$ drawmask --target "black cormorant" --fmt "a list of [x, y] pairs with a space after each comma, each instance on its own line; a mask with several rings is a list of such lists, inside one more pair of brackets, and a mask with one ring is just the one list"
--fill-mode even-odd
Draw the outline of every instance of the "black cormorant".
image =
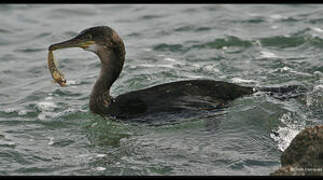
[[89, 107], [92, 112], [105, 116], [111, 116], [122, 119], [126, 119], [145, 116], [160, 112], [178, 112], [184, 110], [197, 110], [220, 109], [226, 106], [228, 102], [245, 95], [249, 95], [255, 92], [254, 87], [245, 87], [231, 83], [211, 80], [190, 80], [173, 82], [159, 85], [140, 90], [130, 92], [114, 97], [110, 97], [110, 89], [112, 85], [118, 77], [122, 70], [125, 59], [125, 47], [123, 41], [115, 31], [109, 27], [105, 26], [98, 26], [86, 29], [75, 37], [69, 40], [51, 45], [48, 50], [51, 52], [58, 49], [73, 47], [79, 47], [97, 54], [101, 62], [101, 70], [98, 78], [92, 90], [90, 97]]

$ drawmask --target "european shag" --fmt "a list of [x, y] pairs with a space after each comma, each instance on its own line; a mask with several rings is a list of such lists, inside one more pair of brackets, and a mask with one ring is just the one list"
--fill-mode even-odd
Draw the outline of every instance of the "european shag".
[[140, 117], [162, 112], [171, 113], [178, 112], [184, 110], [197, 110], [220, 109], [226, 106], [228, 102], [245, 95], [249, 95], [255, 92], [254, 87], [246, 87], [231, 83], [204, 79], [179, 81], [159, 85], [123, 94], [116, 97], [111, 97], [110, 93], [110, 89], [112, 85], [118, 77], [122, 70], [125, 59], [125, 46], [122, 39], [112, 28], [105, 26], [98, 26], [83, 30], [80, 34], [69, 40], [51, 45], [48, 50], [51, 52], [58, 49], [73, 47], [80, 47], [88, 51], [94, 52], [99, 58], [101, 62], [101, 70], [98, 78], [93, 88], [90, 96], [89, 107], [92, 112], [105, 116], [112, 116], [121, 119], [126, 119]]

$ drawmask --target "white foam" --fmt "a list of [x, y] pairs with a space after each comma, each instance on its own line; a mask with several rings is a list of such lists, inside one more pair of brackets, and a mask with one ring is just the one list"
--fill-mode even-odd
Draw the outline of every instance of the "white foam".
[[45, 120], [46, 118], [46, 114], [42, 113], [41, 112], [38, 116], [38, 119], [41, 120]]
[[194, 67], [200, 68], [202, 67], [198, 64], [192, 63], [193, 64], [189, 64]]
[[103, 171], [107, 169], [103, 167], [102, 167], [96, 167], [97, 172], [98, 171]]
[[164, 58], [164, 60], [174, 62], [176, 62], [176, 59], [171, 58], [167, 57], [168, 58]]
[[270, 27], [273, 29], [278, 29], [278, 26], [274, 25]]
[[158, 67], [169, 68], [173, 68], [175, 67], [171, 64], [160, 64], [156, 65], [148, 64], [143, 64], [139, 66], [146, 67]]
[[221, 71], [214, 66], [216, 65], [207, 65], [203, 67], [203, 69], [211, 72], [219, 72]]
[[9, 113], [15, 112], [16, 111], [12, 108], [8, 108], [4, 110], [4, 112]]
[[98, 123], [96, 122], [92, 124], [91, 123], [91, 127], [94, 127], [98, 125]]
[[313, 91], [318, 91], [323, 90], [323, 84], [318, 85], [314, 86]]
[[270, 18], [278, 20], [278, 19], [282, 19], [285, 18], [285, 17], [279, 14], [273, 14], [269, 16]]
[[149, 52], [153, 50], [149, 48], [145, 48], [144, 47], [143, 51]]
[[27, 111], [25, 110], [20, 110], [18, 113], [18, 115], [26, 115], [27, 113]]
[[297, 129], [293, 129], [289, 127], [279, 127], [276, 133], [278, 133], [278, 136], [275, 136], [272, 132], [270, 135], [274, 140], [278, 142], [278, 148], [280, 151], [284, 151], [289, 145], [290, 143], [294, 138], [294, 137], [301, 131]]
[[236, 77], [231, 79], [233, 83], [253, 83], [258, 81], [252, 80], [247, 80]]
[[194, 75], [189, 74], [185, 76], [187, 76], [187, 78], [195, 79], [199, 79], [206, 78], [204, 76]]
[[10, 147], [15, 146], [16, 146], [16, 143], [11, 141], [5, 140], [3, 141], [2, 139], [0, 142], [1, 147], [2, 146], [12, 146]]
[[271, 52], [267, 51], [261, 51], [260, 54], [261, 52], [260, 58], [277, 58], [279, 57], [275, 54]]
[[66, 85], [71, 85], [80, 84], [76, 82], [77, 81], [71, 80], [66, 80]]
[[313, 104], [314, 104], [315, 101], [314, 100], [312, 96], [306, 96], [306, 106], [309, 107]]
[[101, 158], [106, 156], [106, 154], [98, 154], [95, 156]]
[[78, 158], [88, 158], [92, 155], [90, 154], [81, 154], [74, 157]]
[[283, 151], [288, 147], [290, 143], [295, 137], [302, 129], [304, 126], [303, 124], [299, 124], [296, 119], [292, 115], [289, 111], [288, 113], [283, 114], [280, 119], [282, 126], [280, 126], [279, 125], [278, 130], [274, 131], [276, 132], [276, 134], [272, 133], [270, 135], [271, 138], [278, 142], [278, 149], [282, 151]]
[[323, 33], [323, 29], [316, 27], [311, 27], [311, 29], [317, 32], [322, 33]]
[[58, 106], [53, 102], [51, 101], [44, 101], [42, 102], [37, 103], [37, 108], [38, 106], [39, 110], [44, 111], [48, 111], [52, 110]]
[[319, 78], [322, 78], [323, 77], [323, 73], [319, 71], [315, 71], [313, 74]]
[[291, 72], [292, 70], [292, 69], [286, 66], [285, 66], [281, 68], [278, 68], [272, 71], [286, 72]]
[[46, 112], [42, 112], [38, 115], [38, 119], [41, 120], [47, 120], [48, 118], [52, 118], [57, 116], [58, 114], [59, 113], [49, 112], [44, 111]]
[[288, 71], [292, 69], [286, 66], [282, 68], [281, 67], [281, 71]]
[[54, 137], [49, 137], [49, 140], [48, 145], [53, 145], [54, 143]]
[[258, 40], [255, 41], [255, 42], [257, 46], [261, 47], [262, 49], [262, 45], [260, 41]]
[[278, 68], [273, 71], [288, 72], [296, 74], [303, 76], [312, 77], [312, 74], [311, 74], [304, 72], [300, 72], [296, 71], [289, 67], [285, 66], [282, 68]]
[[54, 98], [52, 97], [48, 96], [50, 97], [46, 97], [45, 100], [52, 100]]

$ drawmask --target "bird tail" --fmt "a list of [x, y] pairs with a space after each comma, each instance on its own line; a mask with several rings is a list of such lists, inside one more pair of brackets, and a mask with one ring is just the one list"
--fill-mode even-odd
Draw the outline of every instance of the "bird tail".
[[283, 85], [285, 86], [273, 87], [255, 87], [255, 90], [258, 92], [264, 92], [269, 95], [277, 99], [284, 100], [292, 98], [295, 98], [303, 95], [309, 90], [303, 85]]

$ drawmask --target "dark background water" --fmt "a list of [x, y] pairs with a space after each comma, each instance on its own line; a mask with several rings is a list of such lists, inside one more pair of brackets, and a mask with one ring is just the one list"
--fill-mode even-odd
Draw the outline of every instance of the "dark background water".
[[[245, 5], [215, 4], [187, 5], [101, 4], [96, 5], [58, 4], [40, 4], [20, 5], [0, 4], [0, 175], [267, 175], [280, 166], [280, 155], [297, 133], [306, 126], [322, 124], [323, 110], [323, 5], [318, 4], [294, 5]], [[50, 44], [69, 39], [84, 29], [95, 25], [107, 25], [116, 30], [125, 42], [127, 54], [123, 72], [112, 88], [112, 95], [116, 96], [122, 93], [163, 83], [187, 79], [206, 78], [253, 86], [277, 86], [295, 84], [307, 86], [308, 92], [302, 97], [281, 101], [262, 93], [235, 100], [230, 108], [218, 115], [205, 114], [197, 117], [185, 118], [178, 124], [158, 126], [152, 126], [137, 124], [125, 124], [91, 114], [88, 107], [89, 94], [99, 72], [100, 63], [95, 55], [76, 48], [54, 52], [60, 69], [68, 80], [68, 87], [62, 88], [53, 83], [47, 67], [47, 49]]]

